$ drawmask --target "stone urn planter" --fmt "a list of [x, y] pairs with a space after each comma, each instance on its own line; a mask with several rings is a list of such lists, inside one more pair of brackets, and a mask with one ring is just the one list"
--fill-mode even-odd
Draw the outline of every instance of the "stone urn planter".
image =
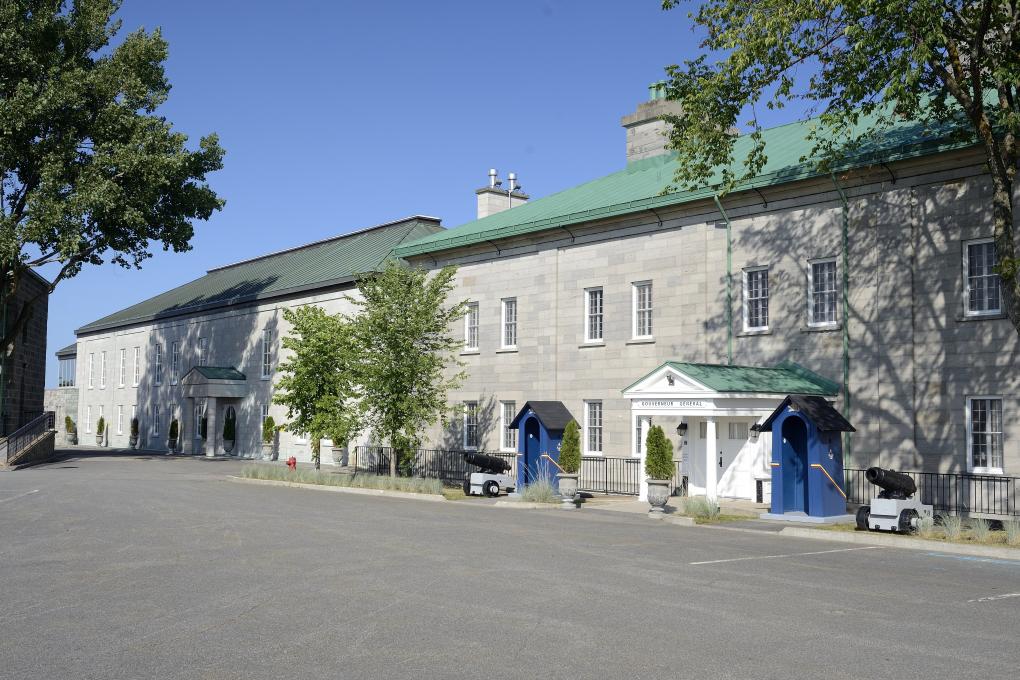
[[168, 453], [172, 454], [176, 453], [178, 441], [175, 437], [174, 439], [168, 439], [167, 443]]
[[648, 491], [647, 495], [648, 501], [651, 507], [650, 513], [656, 515], [660, 515], [664, 513], [664, 508], [669, 498], [669, 492], [670, 480], [654, 479], [649, 478], [647, 481]]
[[262, 442], [262, 459], [268, 461], [273, 461], [277, 460], [277, 455], [274, 446], [272, 442]]
[[339, 467], [347, 467], [349, 464], [349, 447], [347, 446], [338, 447], [334, 445], [331, 449], [332, 458], [335, 464]]
[[76, 444], [77, 440], [77, 433], [74, 429], [65, 433], [65, 440], [68, 445], [72, 445]]
[[559, 473], [557, 476], [559, 492], [561, 496], [562, 507], [572, 509], [576, 507], [576, 500], [578, 485], [578, 474]]
[[137, 449], [138, 439], [138, 435], [131, 435], [129, 438], [129, 446], [132, 450]]

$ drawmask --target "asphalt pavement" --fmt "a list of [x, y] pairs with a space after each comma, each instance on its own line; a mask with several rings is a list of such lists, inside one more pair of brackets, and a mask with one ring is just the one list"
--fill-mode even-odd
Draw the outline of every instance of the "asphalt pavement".
[[243, 484], [227, 480], [240, 469], [238, 461], [134, 456], [88, 456], [0, 475], [0, 678], [70, 678], [698, 678], [794, 679], [847, 678], [1018, 678], [1020, 666], [1020, 563], [784, 537], [770, 533], [668, 525], [625, 512], [504, 509], [467, 501], [435, 503]]

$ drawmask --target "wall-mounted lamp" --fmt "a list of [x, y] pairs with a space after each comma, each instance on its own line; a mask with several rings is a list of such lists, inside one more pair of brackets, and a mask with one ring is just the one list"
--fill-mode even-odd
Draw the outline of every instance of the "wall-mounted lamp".
[[682, 420], [677, 426], [676, 430], [678, 437], [684, 437], [688, 429], [688, 424]]
[[750, 427], [750, 431], [749, 438], [751, 442], [757, 442], [760, 432], [758, 424], [755, 424]]

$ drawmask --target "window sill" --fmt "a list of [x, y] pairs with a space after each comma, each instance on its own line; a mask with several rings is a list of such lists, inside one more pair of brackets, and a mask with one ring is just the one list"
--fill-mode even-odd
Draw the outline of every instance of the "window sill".
[[605, 347], [605, 341], [591, 341], [583, 343], [578, 346], [580, 348]]
[[771, 335], [773, 332], [771, 328], [763, 328], [759, 329], [750, 329], [742, 331], [737, 333], [737, 337], [747, 337], [763, 335]]
[[464, 350], [460, 352], [460, 355], [463, 356], [477, 355], [481, 352], [477, 349], [471, 349], [469, 350]]
[[273, 378], [272, 377], [271, 375], [263, 375], [265, 376], [260, 376], [260, 380], [265, 381], [269, 381]]
[[836, 324], [816, 325], [817, 326], [808, 325], [801, 328], [801, 332], [809, 333], [820, 332], [822, 333], [827, 332], [833, 332], [841, 330], [841, 323], [834, 323]]
[[1000, 468], [968, 468], [968, 474], [973, 475], [996, 476], [1004, 476], [1004, 470]]
[[647, 338], [633, 338], [629, 340], [624, 344], [628, 345], [634, 345], [653, 344], [655, 343], [655, 339], [651, 337]]
[[995, 313], [993, 314], [975, 314], [969, 315], [965, 314], [957, 316], [955, 320], [958, 322], [973, 322], [977, 321], [1000, 320], [1007, 318], [1005, 314], [999, 313]]
[[518, 349], [515, 347], [509, 347], [505, 348], [501, 348], [495, 351], [497, 354], [512, 353], [517, 353]]

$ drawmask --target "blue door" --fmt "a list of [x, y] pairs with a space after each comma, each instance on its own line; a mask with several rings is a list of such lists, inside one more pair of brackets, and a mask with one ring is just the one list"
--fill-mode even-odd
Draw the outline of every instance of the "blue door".
[[792, 416], [785, 419], [782, 426], [782, 432], [783, 506], [783, 512], [807, 512], [808, 507], [807, 498], [807, 477], [808, 469], [807, 446], [807, 428], [801, 417]]
[[524, 445], [524, 458], [519, 477], [519, 483], [521, 487], [526, 486], [535, 479], [540, 461], [541, 451], [541, 435], [539, 422], [537, 418], [531, 417], [526, 420], [524, 431], [525, 438]]

